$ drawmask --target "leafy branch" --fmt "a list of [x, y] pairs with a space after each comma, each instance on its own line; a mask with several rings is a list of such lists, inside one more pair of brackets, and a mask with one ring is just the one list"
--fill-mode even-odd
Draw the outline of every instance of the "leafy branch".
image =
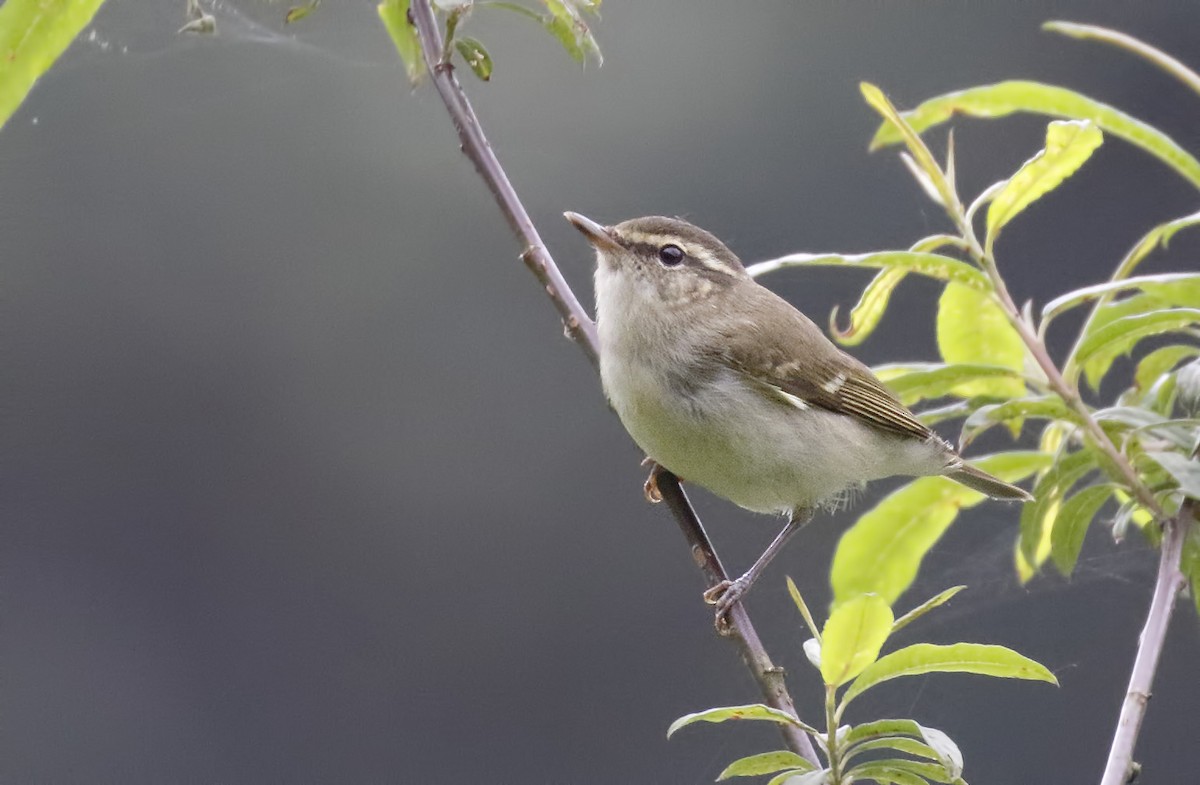
[[[405, 0], [384, 0], [378, 9], [411, 73], [415, 70], [409, 59], [418, 51], [459, 134], [463, 152], [472, 161], [523, 248], [521, 258], [541, 284], [563, 320], [565, 330], [596, 367], [599, 354], [595, 326], [561, 274], [497, 158], [445, 52], [451, 36], [439, 35], [438, 25], [430, 0], [412, 0], [411, 12]], [[771, 662], [744, 607], [738, 604], [729, 613], [729, 632], [771, 710], [793, 719], [797, 718], [794, 704], [784, 685], [783, 672]], [[711, 586], [728, 578], [713, 547], [676, 478], [664, 471], [657, 476], [658, 489], [685, 536], [699, 566]], [[793, 722], [780, 725], [782, 736], [791, 752], [815, 764], [817, 757], [808, 737]]]

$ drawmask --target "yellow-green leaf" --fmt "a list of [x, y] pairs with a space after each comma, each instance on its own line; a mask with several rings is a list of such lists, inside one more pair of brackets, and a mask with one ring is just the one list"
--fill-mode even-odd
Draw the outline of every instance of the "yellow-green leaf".
[[849, 325], [843, 330], [838, 325], [838, 309], [836, 305], [830, 316], [829, 329], [832, 336], [842, 345], [853, 346], [860, 344], [872, 333], [884, 314], [894, 288], [907, 276], [907, 270], [897, 267], [881, 269], [864, 290], [858, 302], [851, 311]]
[[811, 266], [841, 266], [876, 269], [898, 268], [944, 281], [952, 281], [982, 292], [990, 292], [992, 288], [991, 282], [980, 270], [957, 259], [932, 253], [904, 251], [884, 251], [857, 255], [843, 254], [821, 254], [797, 253], [754, 264], [747, 268], [749, 275], [756, 277], [785, 268]]
[[[982, 502], [985, 496], [943, 477], [927, 477], [918, 479], [890, 494], [860, 518], [842, 537], [835, 552], [831, 573], [835, 605], [858, 595], [875, 593], [891, 604], [907, 589], [916, 575], [923, 557], [963, 509]], [[1016, 482], [1049, 465], [1053, 457], [1040, 452], [1014, 452], [1003, 453], [972, 460], [974, 465], [1008, 482]]]
[[1156, 65], [1181, 81], [1194, 91], [1200, 94], [1200, 75], [1185, 66], [1182, 62], [1160, 50], [1130, 35], [1098, 26], [1060, 21], [1051, 21], [1043, 24], [1041, 29], [1079, 39], [1091, 39], [1114, 45], [1131, 52]]
[[931, 197], [949, 211], [954, 211], [959, 202], [952, 186], [926, 146], [919, 136], [919, 132], [910, 126], [878, 87], [870, 83], [862, 82], [859, 89], [869, 105], [885, 118], [884, 123], [895, 131], [898, 140], [903, 140], [912, 156], [911, 162], [905, 161], [923, 188]]
[[938, 672], [959, 672], [998, 677], [1045, 681], [1057, 685], [1057, 678], [1044, 666], [1003, 646], [967, 643], [958, 643], [950, 645], [916, 644], [884, 656], [863, 671], [851, 685], [842, 698], [842, 707], [868, 689], [882, 682], [896, 678]]
[[[1077, 368], [1082, 367], [1091, 386], [1096, 389], [1113, 361], [1118, 357], [1127, 354], [1144, 338], [1155, 335], [1182, 331], [1200, 323], [1200, 308], [1169, 308], [1150, 310], [1117, 318], [1087, 332], [1075, 351], [1073, 365], [1068, 367], [1071, 378], [1075, 378]], [[1109, 305], [1105, 309], [1116, 309], [1135, 301], [1152, 309], [1159, 298], [1141, 295], [1134, 298]], [[1093, 326], [1099, 321], [1094, 319]]]
[[1102, 506], [1113, 494], [1113, 487], [1105, 485], [1098, 485], [1083, 489], [1064, 502], [1060, 509], [1051, 534], [1051, 555], [1056, 566], [1064, 576], [1070, 576], [1076, 564], [1088, 527]]
[[6, 0], [0, 7], [0, 127], [2, 127], [23, 101], [39, 77], [49, 69], [75, 38], [90, 22], [104, 0]]
[[892, 629], [893, 634], [924, 615], [947, 602], [966, 587], [965, 585], [958, 585], [943, 591], [906, 613], [894, 621]]
[[1175, 368], [1181, 361], [1200, 355], [1200, 347], [1181, 344], [1174, 344], [1157, 349], [1151, 352], [1139, 361], [1135, 373], [1135, 384], [1138, 390], [1144, 392], [1148, 391], [1161, 376]]
[[1019, 378], [1024, 369], [1026, 350], [1023, 341], [1002, 310], [989, 294], [951, 282], [946, 287], [939, 301], [936, 323], [939, 352], [947, 363], [977, 364], [998, 366], [1010, 369], [1018, 378], [980, 379], [963, 383], [954, 389], [954, 394], [963, 397], [985, 395], [1001, 397], [1022, 397], [1026, 391], [1024, 382]]
[[426, 66], [423, 58], [419, 39], [415, 28], [408, 20], [410, 0], [382, 0], [377, 7], [378, 13], [394, 44], [406, 70], [410, 83], [415, 86], [426, 73]]
[[[952, 92], [925, 101], [915, 109], [901, 114], [918, 134], [928, 128], [946, 121], [956, 114], [985, 118], [996, 118], [1019, 112], [1026, 112], [1067, 119], [1090, 120], [1106, 133], [1122, 138], [1158, 158], [1200, 189], [1200, 162], [1166, 135], [1152, 126], [1112, 107], [1071, 90], [1030, 81], [1015, 80]], [[883, 122], [871, 142], [871, 148], [902, 142], [902, 137], [891, 122]]]
[[825, 623], [821, 638], [821, 672], [826, 685], [837, 687], [855, 677], [878, 657], [879, 651], [890, 633], [894, 618], [888, 603], [876, 594], [866, 594], [854, 597], [838, 604]]
[[997, 395], [993, 390], [1009, 386], [996, 384], [1004, 381], [1020, 383], [1021, 375], [1011, 368], [995, 365], [971, 364], [932, 364], [928, 367], [913, 367], [907, 372], [892, 374], [892, 366], [881, 366], [878, 370], [883, 370], [888, 374], [886, 378], [881, 374], [881, 378], [889, 389], [907, 406], [911, 406], [923, 400], [955, 395], [961, 397], [974, 397], [974, 385], [986, 383], [985, 395]]
[[1083, 449], [1060, 458], [1038, 481], [1033, 492], [1035, 500], [1022, 508], [1020, 523], [1020, 548], [1025, 561], [1035, 569], [1042, 565], [1051, 552], [1053, 530], [1056, 524], [1062, 500], [1071, 488], [1097, 467], [1096, 453], [1089, 449]]
[[321, 0], [311, 0], [307, 3], [289, 8], [285, 15], [284, 24], [289, 24], [297, 22], [309, 16], [319, 7]]
[[762, 704], [747, 705], [716, 708], [689, 714], [679, 718], [670, 725], [667, 734], [668, 738], [681, 728], [698, 722], [717, 723], [744, 720], [765, 721], [793, 725], [807, 731], [815, 731], [790, 714]]
[[489, 81], [493, 68], [493, 63], [487, 51], [477, 39], [466, 37], [462, 37], [455, 40], [456, 49], [475, 75], [483, 81]]
[[718, 782], [734, 777], [755, 776], [773, 773], [784, 770], [793, 770], [799, 773], [813, 770], [814, 766], [808, 761], [794, 752], [781, 750], [748, 756], [735, 761], [725, 768], [717, 778]]
[[1048, 124], [1044, 149], [1023, 165], [992, 200], [987, 213], [987, 231], [989, 243], [994, 241], [1003, 227], [1036, 200], [1055, 188], [1076, 171], [1102, 143], [1102, 133], [1092, 122], [1085, 120], [1073, 121], [1055, 121]]

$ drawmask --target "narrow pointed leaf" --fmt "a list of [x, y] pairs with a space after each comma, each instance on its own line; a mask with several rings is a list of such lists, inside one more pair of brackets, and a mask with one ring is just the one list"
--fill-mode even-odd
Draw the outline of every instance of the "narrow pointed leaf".
[[812, 771], [815, 767], [804, 758], [793, 752], [785, 750], [762, 753], [742, 758], [733, 762], [723, 770], [717, 778], [718, 782], [735, 777], [754, 776], [774, 773], [785, 770], [793, 770], [797, 773]]
[[994, 241], [1004, 226], [1035, 201], [1058, 186], [1082, 166], [1103, 141], [1101, 132], [1090, 120], [1054, 121], [1048, 125], [1044, 149], [1022, 166], [1009, 180], [1007, 184], [994, 198], [990, 204], [986, 223], [989, 240]]
[[[1014, 382], [1023, 392], [1024, 388], [1019, 372], [1009, 367], [993, 364], [963, 362], [952, 364], [916, 367], [901, 375], [890, 375], [884, 380], [886, 385], [907, 407], [926, 399], [936, 399], [951, 395], [968, 398], [978, 395], [1001, 395], [996, 389], [1003, 387], [1013, 388]], [[980, 386], [985, 388], [983, 392], [976, 391]]]
[[1160, 310], [1152, 310], [1119, 318], [1087, 333], [1075, 353], [1074, 359], [1076, 367], [1082, 367], [1093, 389], [1097, 388], [1111, 364], [1116, 358], [1129, 353], [1143, 339], [1150, 336], [1182, 331], [1190, 327], [1200, 324], [1200, 308], [1169, 308]]
[[729, 721], [750, 720], [774, 722], [780, 724], [790, 724], [810, 732], [816, 732], [793, 716], [782, 711], [762, 704], [751, 704], [739, 706], [715, 708], [686, 715], [675, 720], [670, 726], [667, 733], [668, 738], [681, 728], [698, 722], [717, 723]]
[[918, 738], [922, 737], [921, 728], [915, 721], [908, 719], [882, 719], [854, 726], [848, 733], [845, 740], [847, 748], [861, 743], [890, 736], [903, 735]]
[[980, 270], [960, 260], [932, 253], [905, 251], [885, 251], [858, 255], [840, 254], [819, 254], [797, 253], [754, 264], [747, 268], [749, 275], [756, 277], [785, 268], [811, 266], [841, 266], [874, 269], [897, 268], [944, 281], [953, 281], [983, 292], [992, 291], [991, 283]]
[[405, 67], [410, 83], [415, 86], [425, 74], [426, 68], [416, 30], [408, 20], [410, 0], [382, 0], [377, 7], [377, 11]]
[[593, 56], [599, 64], [603, 64], [603, 57], [587, 23], [583, 18], [582, 10], [594, 11], [597, 4], [581, 3], [576, 0], [542, 0], [550, 14], [543, 20], [547, 30], [557, 39], [571, 57], [580, 63], [584, 63], [588, 55]]
[[1140, 289], [1162, 297], [1170, 297], [1170, 291], [1164, 291], [1162, 287], [1172, 287], [1178, 284], [1200, 285], [1200, 274], [1192, 273], [1173, 273], [1129, 278], [1107, 282], [1081, 288], [1067, 293], [1047, 303], [1042, 310], [1042, 323], [1048, 322], [1067, 310], [1104, 296], [1132, 289]]
[[[831, 574], [835, 605], [857, 595], [872, 593], [880, 595], [888, 603], [894, 602], [912, 582], [923, 558], [957, 516], [960, 510], [980, 503], [986, 497], [943, 477], [926, 477], [918, 479], [890, 494], [858, 520], [842, 537], [835, 553]], [[976, 466], [1008, 482], [1016, 482], [1049, 465], [1053, 456], [1037, 452], [1007, 452], [972, 460]]]
[[293, 6], [289, 8], [285, 15], [284, 24], [291, 24], [299, 21], [309, 16], [318, 9], [321, 0], [312, 0], [301, 5]]
[[1078, 421], [1078, 415], [1056, 395], [1042, 396], [1016, 399], [997, 404], [981, 406], [969, 415], [962, 426], [959, 444], [961, 449], [968, 445], [981, 434], [996, 424], [1018, 421], [1022, 422], [1026, 419], [1046, 419], [1073, 422]]
[[90, 23], [104, 0], [6, 0], [0, 7], [0, 128], [21, 104], [36, 82], [54, 63], [76, 37]]
[[1057, 568], [1065, 576], [1070, 576], [1075, 566], [1085, 538], [1088, 527], [1106, 501], [1113, 496], [1113, 487], [1105, 485], [1099, 485], [1083, 489], [1065, 501], [1058, 512], [1051, 535], [1051, 555]]
[[1192, 499], [1200, 500], [1200, 461], [1175, 452], [1147, 451], [1146, 455], [1164, 469], [1179, 485], [1180, 491], [1186, 496]]
[[[1019, 112], [1025, 112], [1067, 119], [1090, 120], [1104, 132], [1122, 138], [1158, 158], [1200, 189], [1200, 162], [1166, 135], [1152, 126], [1110, 106], [1068, 89], [1029, 81], [1015, 80], [957, 91], [929, 99], [913, 110], [902, 114], [912, 128], [919, 133], [958, 114], [984, 118], [996, 118]], [[872, 149], [903, 141], [891, 122], [885, 122], [880, 126], [871, 143]]]
[[1079, 39], [1092, 39], [1113, 45], [1131, 52], [1154, 64], [1178, 79], [1195, 92], [1200, 93], [1200, 75], [1190, 69], [1178, 60], [1164, 52], [1132, 36], [1099, 26], [1061, 21], [1051, 21], [1043, 24], [1041, 29]]
[[939, 760], [937, 754], [925, 743], [916, 739], [900, 736], [887, 736], [860, 743], [846, 752], [843, 760], [848, 761], [863, 753], [881, 750], [892, 750], [934, 761]]
[[851, 598], [837, 605], [826, 622], [822, 632], [820, 667], [825, 684], [836, 687], [855, 677], [876, 659], [891, 630], [893, 618], [889, 604], [876, 594], [866, 594]]
[[894, 761], [886, 760], [871, 761], [852, 768], [847, 774], [851, 782], [869, 780], [886, 785], [928, 785], [927, 780], [912, 772], [896, 766], [888, 765]]
[[892, 627], [893, 634], [931, 611], [947, 602], [966, 587], [965, 585], [958, 585], [943, 591], [896, 619]]
[[930, 152], [915, 130], [910, 126], [878, 87], [863, 81], [860, 85], [860, 91], [869, 105], [885, 118], [884, 123], [897, 134], [897, 140], [903, 140], [912, 156], [912, 167], [915, 175], [918, 171], [924, 174], [924, 178], [918, 176], [918, 180], [929, 195], [951, 213], [958, 202], [956, 194]]
[[893, 290], [907, 276], [907, 271], [902, 268], [894, 267], [880, 270], [864, 290], [858, 302], [851, 311], [849, 324], [844, 330], [838, 326], [838, 310], [836, 306], [830, 315], [829, 330], [837, 342], [848, 347], [860, 344], [873, 332], [885, 313]]
[[806, 603], [793, 580], [789, 576], [786, 581], [789, 594], [813, 636], [819, 643], [821, 639], [821, 634]]
[[1020, 523], [1020, 542], [1022, 555], [1034, 567], [1040, 567], [1050, 554], [1053, 529], [1055, 525], [1062, 500], [1075, 484], [1097, 468], [1096, 453], [1089, 449], [1083, 449], [1058, 459], [1050, 470], [1040, 478], [1033, 492], [1035, 500], [1022, 508]]
[[1149, 390], [1162, 375], [1172, 370], [1184, 360], [1200, 355], [1200, 347], [1177, 344], [1159, 348], [1146, 355], [1138, 364], [1134, 375], [1135, 383], [1138, 389], [1144, 391]]
[[1025, 384], [1019, 377], [1024, 368], [1026, 350], [1022, 340], [999, 306], [990, 295], [951, 282], [946, 287], [939, 301], [936, 323], [939, 352], [947, 363], [992, 365], [1009, 369], [1013, 374], [1008, 378], [982, 379], [959, 385], [954, 392], [959, 396], [994, 395], [1000, 397], [1020, 397], [1025, 395]]
[[986, 644], [959, 643], [950, 645], [916, 644], [886, 655], [867, 667], [849, 687], [842, 698], [843, 706], [868, 689], [882, 682], [901, 677], [937, 672], [959, 672], [998, 677], [1044, 681], [1057, 685], [1057, 680], [1050, 671], [1040, 664], [1006, 647]]

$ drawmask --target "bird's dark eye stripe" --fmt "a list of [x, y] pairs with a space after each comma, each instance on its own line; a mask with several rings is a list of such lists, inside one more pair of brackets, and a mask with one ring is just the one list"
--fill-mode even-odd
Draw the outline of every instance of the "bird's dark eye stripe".
[[658, 258], [664, 265], [671, 266], [679, 265], [685, 259], [685, 254], [681, 248], [674, 244], [668, 244], [661, 247], [658, 251]]

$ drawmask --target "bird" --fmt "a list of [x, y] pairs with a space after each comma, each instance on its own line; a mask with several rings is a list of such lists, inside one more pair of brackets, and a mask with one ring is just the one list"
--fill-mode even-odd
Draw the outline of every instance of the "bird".
[[[784, 299], [752, 279], [737, 256], [713, 234], [679, 218], [648, 215], [606, 227], [576, 212], [564, 215], [592, 245], [597, 258], [594, 281], [600, 374], [604, 393], [627, 431], [652, 463], [749, 511], [786, 516], [787, 524], [745, 574], [734, 580], [725, 580], [705, 592], [705, 600], [715, 606], [718, 627], [788, 541], [819, 509], [836, 507], [846, 493], [872, 480], [893, 476], [943, 476], [997, 500], [1031, 501], [1030, 493], [968, 464], [955, 449], [918, 419], [863, 363], [835, 346], [813, 322]], [[646, 488], [651, 489], [656, 475], [653, 469]]]

